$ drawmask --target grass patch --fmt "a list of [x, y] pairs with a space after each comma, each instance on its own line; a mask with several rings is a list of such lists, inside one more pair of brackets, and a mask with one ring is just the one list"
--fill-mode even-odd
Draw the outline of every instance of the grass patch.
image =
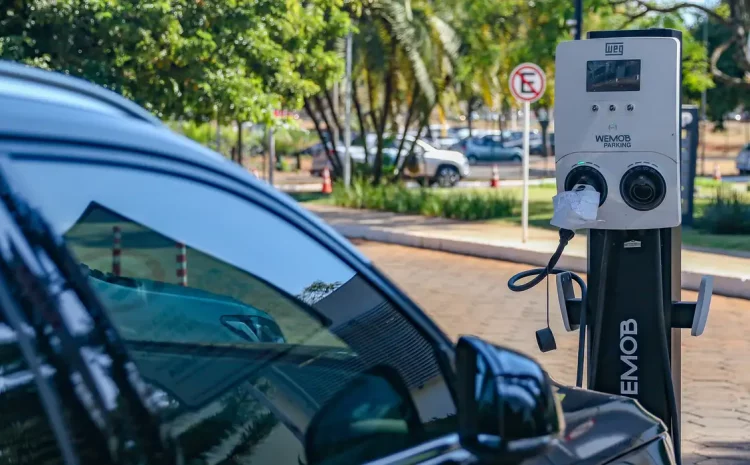
[[328, 194], [324, 194], [320, 192], [291, 192], [287, 194], [299, 203], [324, 204], [333, 204], [331, 196]]
[[[485, 189], [409, 189], [399, 185], [388, 185], [374, 187], [365, 182], [357, 181], [349, 192], [337, 185], [331, 197], [316, 193], [296, 193], [291, 195], [300, 202], [324, 203], [351, 208], [363, 208], [401, 213], [416, 214], [465, 220], [481, 220], [521, 225], [521, 188]], [[695, 227], [683, 229], [683, 244], [696, 247], [743, 251], [750, 251], [750, 195], [719, 185], [715, 187], [706, 186], [716, 190], [712, 198], [695, 198]], [[552, 198], [556, 193], [555, 185], [542, 185], [529, 187], [529, 226], [551, 230], [558, 229], [548, 223], [553, 215]], [[578, 230], [577, 235], [586, 235], [586, 230]]]
[[725, 235], [750, 234], [750, 196], [734, 190], [719, 189], [707, 205], [702, 208], [702, 217], [696, 222], [696, 226], [707, 233]]
[[750, 235], [746, 234], [738, 235], [727, 235], [711, 234], [695, 229], [684, 228], [682, 234], [682, 242], [686, 245], [704, 248], [718, 249], [740, 251], [750, 251]]
[[715, 189], [720, 187], [725, 184], [723, 181], [715, 180], [711, 178], [707, 177], [695, 177], [694, 182], [695, 186], [700, 187], [713, 188]]
[[349, 208], [377, 210], [408, 214], [418, 214], [426, 216], [465, 220], [483, 220], [513, 216], [520, 207], [520, 203], [514, 193], [503, 190], [481, 189], [462, 190], [454, 189], [409, 189], [400, 184], [373, 186], [366, 181], [359, 179], [354, 182], [349, 190], [337, 185], [331, 197], [333, 204]]

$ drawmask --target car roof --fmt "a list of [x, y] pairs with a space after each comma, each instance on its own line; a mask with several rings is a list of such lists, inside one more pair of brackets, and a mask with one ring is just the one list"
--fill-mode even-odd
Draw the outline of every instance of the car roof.
[[276, 201], [295, 213], [298, 218], [314, 225], [332, 237], [349, 252], [365, 263], [370, 263], [362, 254], [321, 220], [283, 193], [252, 176], [247, 170], [223, 156], [171, 130], [157, 118], [143, 108], [114, 92], [81, 79], [12, 62], [0, 60], [0, 133], [0, 139], [39, 141], [117, 148], [138, 153], [161, 155], [174, 161], [202, 167], [230, 177], [251, 189], [262, 193], [264, 198]]

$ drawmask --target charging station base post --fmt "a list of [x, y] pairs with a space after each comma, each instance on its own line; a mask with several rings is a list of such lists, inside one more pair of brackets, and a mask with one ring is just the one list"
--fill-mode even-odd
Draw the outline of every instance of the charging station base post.
[[[671, 348], [672, 331], [667, 330], [665, 335], [659, 334], [658, 317], [662, 314], [666, 328], [672, 329], [672, 269], [671, 265], [672, 229], [611, 231], [589, 230], [588, 271], [588, 292], [589, 324], [591, 328], [599, 328], [600, 334], [591, 334], [593, 345], [590, 349], [589, 358], [595, 366], [596, 377], [589, 386], [593, 390], [635, 398], [648, 410], [669, 426], [672, 420], [666, 397], [667, 381], [664, 376], [671, 376], [660, 360], [662, 339], [667, 336], [667, 346]], [[610, 238], [608, 257], [602, 257], [605, 237]], [[605, 275], [605, 282], [601, 282], [601, 275]]]

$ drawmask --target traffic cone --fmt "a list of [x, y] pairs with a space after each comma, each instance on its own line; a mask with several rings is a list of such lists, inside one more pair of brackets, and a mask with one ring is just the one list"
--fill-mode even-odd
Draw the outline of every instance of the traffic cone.
[[498, 165], [493, 165], [492, 172], [492, 176], [490, 184], [490, 187], [494, 188], [498, 188], [500, 183], [499, 174], [499, 170]]
[[722, 177], [720, 169], [718, 164], [715, 164], [714, 167], [713, 175], [713, 179], [717, 181], [721, 181]]
[[326, 166], [323, 171], [323, 182], [322, 193], [325, 194], [331, 194], [333, 190], [330, 174], [329, 170]]

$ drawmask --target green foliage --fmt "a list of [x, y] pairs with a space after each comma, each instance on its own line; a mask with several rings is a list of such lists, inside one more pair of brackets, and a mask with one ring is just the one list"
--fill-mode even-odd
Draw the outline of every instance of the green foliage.
[[734, 190], [719, 189], [710, 203], [704, 208], [702, 217], [699, 221], [697, 225], [700, 229], [713, 234], [750, 234], [750, 197], [744, 194]]
[[380, 185], [374, 186], [360, 178], [352, 182], [352, 186], [348, 191], [342, 186], [335, 186], [331, 199], [335, 205], [350, 208], [377, 210], [465, 220], [480, 220], [513, 216], [519, 204], [516, 198], [506, 192], [482, 190], [436, 190], [427, 188], [417, 189], [409, 189], [400, 184]]
[[[742, 107], [746, 108], [750, 107], [750, 89], [730, 85], [718, 80], [715, 85], [707, 91], [707, 116], [709, 120], [717, 123], [717, 129], [723, 129], [724, 118], [727, 113]], [[736, 58], [738, 53], [742, 53], [742, 48], [732, 44], [718, 61], [717, 66], [726, 74], [733, 77], [742, 77], [744, 72]], [[715, 48], [723, 44], [731, 38], [733, 32], [712, 20], [708, 22], [708, 53], [712, 53]], [[703, 29], [706, 23], [699, 21], [691, 33], [694, 40], [703, 40]], [[699, 101], [700, 95], [694, 92], [689, 96], [696, 101]]]
[[319, 91], [318, 82], [342, 70], [342, 58], [326, 44], [333, 38], [343, 36], [349, 23], [341, 0], [143, 0], [4, 0], [0, 9], [0, 57], [75, 75], [117, 91], [163, 118], [205, 120], [272, 122], [272, 110], [282, 107], [299, 108], [302, 98]]

